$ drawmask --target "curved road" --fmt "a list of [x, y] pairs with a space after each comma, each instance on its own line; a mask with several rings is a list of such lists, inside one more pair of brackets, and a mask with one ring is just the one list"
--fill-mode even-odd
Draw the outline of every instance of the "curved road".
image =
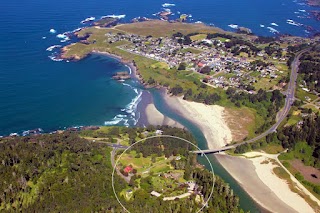
[[286, 95], [285, 104], [284, 108], [278, 113], [278, 121], [271, 127], [266, 131], [256, 137], [240, 143], [223, 147], [219, 149], [211, 149], [198, 151], [194, 151], [194, 153], [203, 154], [215, 153], [217, 152], [229, 150], [237, 147], [246, 143], [252, 143], [266, 136], [271, 133], [276, 131], [278, 127], [288, 114], [295, 99], [294, 94], [295, 94], [296, 82], [298, 74], [299, 60], [299, 59], [303, 53], [309, 50], [311, 48], [308, 48], [301, 51], [295, 56], [294, 60], [291, 65], [291, 69], [290, 80], [288, 84], [288, 87], [284, 94]]

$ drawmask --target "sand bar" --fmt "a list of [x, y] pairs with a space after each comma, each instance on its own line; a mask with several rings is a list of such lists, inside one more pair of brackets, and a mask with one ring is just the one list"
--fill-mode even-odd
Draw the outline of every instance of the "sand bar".
[[180, 97], [170, 96], [164, 93], [164, 98], [167, 103], [171, 108], [184, 117], [198, 126], [202, 131], [207, 141], [209, 149], [219, 148], [224, 146], [232, 141], [232, 136], [231, 131], [227, 125], [224, 119], [224, 115], [225, 111], [223, 107], [216, 105], [207, 105], [200, 103], [192, 102], [184, 100]]
[[[292, 192], [285, 180], [278, 178], [273, 172], [273, 168], [278, 166], [271, 163], [265, 163], [271, 159], [266, 156], [263, 156], [246, 159], [242, 157], [236, 157], [218, 154], [216, 157], [223, 167], [231, 174], [256, 202], [264, 208], [272, 212], [286, 213], [289, 212], [315, 212], [306, 201], [296, 193]], [[251, 157], [254, 155], [246, 154]], [[253, 154], [257, 156], [257, 152]]]

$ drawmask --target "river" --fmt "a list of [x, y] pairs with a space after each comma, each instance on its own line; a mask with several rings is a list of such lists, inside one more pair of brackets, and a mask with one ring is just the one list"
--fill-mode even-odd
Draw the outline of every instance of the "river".
[[[159, 90], [152, 89], [150, 91], [152, 94], [155, 106], [161, 113], [177, 121], [187, 128], [191, 132], [195, 138], [197, 142], [200, 149], [207, 149], [207, 143], [205, 138], [203, 134], [199, 128], [194, 124], [188, 120], [181, 116], [175, 112], [168, 106]], [[222, 178], [226, 182], [228, 183], [233, 190], [235, 194], [239, 195], [240, 201], [240, 206], [243, 210], [253, 212], [259, 212], [261, 211], [257, 204], [253, 200], [240, 186], [236, 181], [219, 163], [213, 154], [208, 155], [208, 159], [209, 158], [214, 170], [214, 173]], [[207, 161], [204, 157], [198, 156], [198, 162], [206, 166], [206, 168], [210, 170], [209, 165]]]

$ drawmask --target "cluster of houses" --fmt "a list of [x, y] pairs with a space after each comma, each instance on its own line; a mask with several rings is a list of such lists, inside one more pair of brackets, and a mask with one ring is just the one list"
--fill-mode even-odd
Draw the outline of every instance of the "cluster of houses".
[[[253, 70], [250, 62], [251, 62], [257, 59], [264, 60], [267, 56], [264, 51], [260, 51], [255, 58], [246, 57], [237, 55], [235, 56], [230, 50], [226, 48], [224, 42], [217, 39], [204, 39], [199, 41], [193, 41], [189, 44], [183, 44], [175, 38], [168, 37], [154, 38], [151, 36], [143, 36], [131, 34], [113, 33], [110, 32], [106, 34], [107, 42], [111, 43], [124, 40], [130, 43], [117, 47], [123, 50], [138, 55], [149, 58], [153, 60], [166, 63], [170, 68], [177, 67], [182, 63], [186, 63], [186, 70], [201, 73], [201, 69], [204, 67], [210, 67], [211, 71], [212, 72], [203, 74], [209, 84], [210, 84], [214, 87], [219, 87], [226, 88], [230, 86], [241, 89], [240, 85], [244, 83], [251, 84], [256, 82], [258, 77], [265, 78], [265, 77], [274, 78], [278, 78], [278, 72], [281, 72], [275, 66], [271, 64], [266, 67], [258, 67], [257, 71], [260, 72], [260, 76], [253, 77], [249, 75]], [[275, 58], [272, 60], [285, 61], [285, 57], [280, 58]], [[238, 49], [247, 48], [245, 45], [240, 45]], [[222, 73], [219, 77], [215, 77], [217, 74]], [[214, 44], [215, 48], [208, 47]], [[232, 75], [222, 75], [225, 74], [231, 73]]]

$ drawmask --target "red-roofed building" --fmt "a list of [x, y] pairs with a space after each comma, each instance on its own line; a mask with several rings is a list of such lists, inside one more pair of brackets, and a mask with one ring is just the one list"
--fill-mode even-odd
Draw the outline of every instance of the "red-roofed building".
[[127, 166], [126, 168], [125, 166], [124, 172], [128, 173], [132, 172], [133, 169], [132, 166]]
[[198, 67], [202, 67], [206, 65], [201, 62], [199, 62], [198, 65]]

